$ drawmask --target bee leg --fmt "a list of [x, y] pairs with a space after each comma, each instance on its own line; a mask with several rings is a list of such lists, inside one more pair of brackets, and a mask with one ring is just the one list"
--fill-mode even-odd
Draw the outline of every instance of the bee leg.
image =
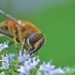
[[34, 46], [32, 49], [31, 48], [29, 54], [31, 55], [36, 52], [36, 50]]
[[24, 46], [25, 42], [23, 42], [21, 50], [21, 53], [24, 54], [25, 46], [25, 44]]
[[21, 53], [24, 54], [24, 45], [22, 45]]

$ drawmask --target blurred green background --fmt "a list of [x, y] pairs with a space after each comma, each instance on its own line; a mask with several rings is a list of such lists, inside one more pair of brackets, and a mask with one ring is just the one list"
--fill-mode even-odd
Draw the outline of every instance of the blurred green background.
[[[6, 12], [14, 17], [18, 19], [24, 20], [28, 20], [30, 21], [40, 28], [44, 34], [46, 39], [46, 43], [45, 46], [42, 47], [39, 51], [38, 55], [39, 55], [41, 60], [43, 61], [47, 61], [52, 60], [55, 65], [58, 66], [71, 66], [75, 65], [75, 0], [0, 0], [0, 9]], [[0, 42], [6, 41], [9, 40], [7, 37], [0, 37]], [[9, 51], [11, 52], [15, 52], [16, 49], [13, 48], [14, 45], [10, 47]], [[7, 18], [5, 18], [0, 15], [0, 22], [5, 20]]]

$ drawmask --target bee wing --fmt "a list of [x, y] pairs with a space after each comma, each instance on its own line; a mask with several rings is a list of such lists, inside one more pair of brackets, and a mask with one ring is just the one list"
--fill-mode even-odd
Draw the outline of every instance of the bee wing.
[[16, 19], [8, 14], [1, 10], [0, 9], [0, 14], [6, 17], [10, 20], [14, 22], [19, 26], [22, 27], [20, 22]]

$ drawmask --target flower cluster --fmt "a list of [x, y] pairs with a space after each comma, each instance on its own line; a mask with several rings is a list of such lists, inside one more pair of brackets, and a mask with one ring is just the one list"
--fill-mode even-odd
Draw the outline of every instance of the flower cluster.
[[36, 67], [40, 61], [39, 58], [35, 57], [31, 57], [27, 54], [26, 53], [25, 49], [24, 51], [19, 53], [19, 63], [21, 63], [20, 67], [17, 71], [21, 74], [19, 75], [30, 75], [30, 71], [34, 68], [36, 68]]
[[0, 45], [0, 53], [3, 49], [8, 48], [8, 43], [6, 42], [2, 43]]
[[[38, 56], [31, 56], [28, 54], [27, 54], [25, 50], [20, 50], [19, 54], [15, 55], [16, 54], [9, 54], [5, 53], [7, 54], [3, 54], [1, 55], [0, 66], [0, 75], [75, 75], [71, 72], [72, 70], [75, 74], [75, 69], [74, 68], [70, 69], [69, 67], [67, 68], [60, 68], [62, 67], [56, 68], [57, 67], [51, 64], [53, 63], [49, 62], [47, 63], [45, 62], [44, 61], [42, 65], [40, 62], [40, 60]], [[8, 47], [8, 44], [4, 43], [2, 44], [1, 42], [0, 47], [1, 50]]]

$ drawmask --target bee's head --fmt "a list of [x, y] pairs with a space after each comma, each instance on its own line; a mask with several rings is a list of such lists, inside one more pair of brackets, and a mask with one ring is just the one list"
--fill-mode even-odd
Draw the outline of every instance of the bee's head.
[[31, 54], [37, 52], [39, 48], [40, 49], [44, 44], [45, 40], [43, 34], [36, 33], [32, 33], [34, 34], [31, 34], [28, 38], [30, 46], [31, 47], [29, 51], [30, 53]]

